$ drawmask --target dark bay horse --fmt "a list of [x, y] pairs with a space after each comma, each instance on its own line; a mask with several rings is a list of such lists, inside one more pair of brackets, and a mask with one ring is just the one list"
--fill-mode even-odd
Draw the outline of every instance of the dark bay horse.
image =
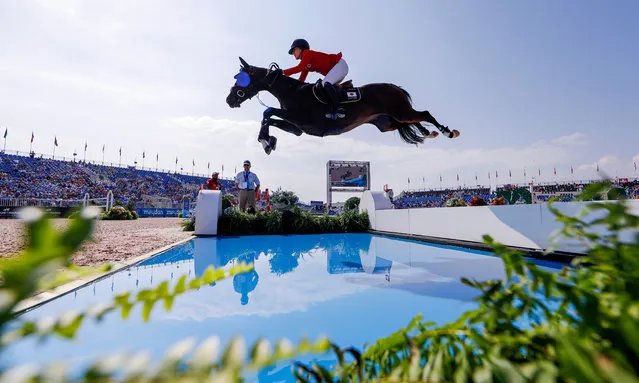
[[321, 84], [310, 84], [282, 74], [282, 70], [274, 63], [268, 69], [252, 66], [240, 57], [241, 66], [240, 71], [235, 77], [236, 81], [225, 101], [232, 108], [239, 107], [245, 101], [262, 91], [270, 92], [280, 103], [282, 109], [268, 108], [264, 111], [258, 139], [267, 154], [276, 148], [277, 139], [269, 134], [269, 127], [274, 126], [289, 133], [299, 136], [304, 133], [321, 137], [345, 133], [365, 123], [373, 124], [382, 132], [398, 131], [400, 136], [406, 143], [413, 144], [422, 143], [425, 138], [436, 138], [439, 133], [435, 131], [430, 131], [420, 123], [424, 121], [433, 125], [449, 138], [458, 137], [460, 133], [440, 124], [428, 111], [417, 111], [411, 105], [410, 95], [403, 89], [393, 84], [385, 83], [377, 83], [367, 84], [360, 87], [353, 87], [350, 81], [340, 85], [340, 105], [345, 111], [343, 119], [326, 118], [327, 106], [326, 99], [321, 91]]

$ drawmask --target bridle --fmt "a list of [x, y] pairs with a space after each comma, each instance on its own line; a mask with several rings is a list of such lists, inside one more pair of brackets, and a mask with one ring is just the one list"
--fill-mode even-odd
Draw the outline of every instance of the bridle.
[[[272, 62], [267, 70], [266, 75], [259, 81], [266, 84], [269, 88], [273, 86], [275, 82], [279, 77], [282, 73], [277, 63]], [[247, 94], [241, 89], [237, 89], [236, 93], [238, 97], [243, 98]], [[259, 103], [265, 107], [269, 108], [271, 107], [267, 105], [259, 98], [259, 90], [255, 95], [257, 98]], [[275, 74], [272, 79], [267, 82], [264, 82], [264, 80], [267, 80], [274, 72]], [[250, 100], [253, 96], [247, 98]]]

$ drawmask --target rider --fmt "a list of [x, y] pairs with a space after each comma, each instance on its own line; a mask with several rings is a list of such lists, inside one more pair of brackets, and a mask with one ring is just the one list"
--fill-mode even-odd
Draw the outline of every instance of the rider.
[[308, 42], [304, 39], [297, 39], [293, 41], [288, 53], [294, 56], [296, 60], [301, 60], [297, 66], [283, 70], [283, 74], [287, 76], [301, 72], [299, 80], [304, 82], [309, 72], [315, 72], [320, 73], [325, 76], [322, 81], [324, 91], [327, 95], [330, 101], [330, 110], [325, 117], [334, 119], [345, 117], [345, 112], [343, 108], [339, 108], [339, 89], [336, 85], [340, 83], [346, 76], [349, 69], [347, 64], [342, 57], [342, 53], [332, 54], [311, 50]]

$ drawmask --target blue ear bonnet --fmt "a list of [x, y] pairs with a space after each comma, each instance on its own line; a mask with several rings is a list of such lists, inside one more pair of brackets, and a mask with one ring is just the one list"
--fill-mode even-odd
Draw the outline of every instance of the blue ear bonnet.
[[247, 87], [250, 83], [250, 77], [246, 72], [242, 71], [241, 71], [236, 75], [234, 77], [236, 80], [236, 85], [242, 87]]

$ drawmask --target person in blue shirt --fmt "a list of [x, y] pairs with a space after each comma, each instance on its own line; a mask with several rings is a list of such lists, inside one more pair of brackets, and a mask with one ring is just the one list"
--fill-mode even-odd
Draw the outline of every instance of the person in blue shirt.
[[256, 193], [260, 193], [260, 181], [257, 175], [250, 171], [251, 165], [250, 160], [245, 160], [243, 164], [244, 170], [238, 173], [235, 178], [235, 185], [239, 192], [239, 209], [243, 211], [247, 211], [247, 206], [250, 212], [254, 213], [256, 208]]

